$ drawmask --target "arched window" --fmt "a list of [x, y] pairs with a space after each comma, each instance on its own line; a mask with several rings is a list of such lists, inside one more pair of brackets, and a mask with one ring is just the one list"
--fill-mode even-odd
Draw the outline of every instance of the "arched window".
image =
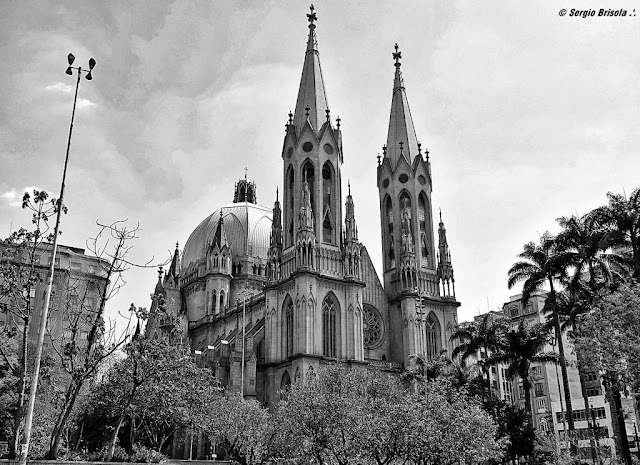
[[385, 209], [385, 217], [387, 221], [387, 230], [388, 234], [387, 241], [387, 258], [389, 265], [389, 269], [395, 268], [395, 249], [394, 226], [394, 216], [392, 207], [392, 203], [391, 198], [387, 197]]
[[288, 196], [286, 200], [287, 203], [285, 207], [286, 208], [287, 222], [288, 224], [285, 225], [286, 233], [286, 242], [285, 247], [293, 245], [294, 241], [294, 171], [291, 164], [288, 169], [287, 177], [288, 187]]
[[427, 226], [427, 222], [428, 214], [427, 205], [424, 194], [419, 195], [418, 212], [418, 217], [420, 233], [420, 239], [421, 257], [425, 259], [423, 262], [424, 264], [428, 264], [427, 260], [429, 253], [428, 243]]
[[219, 301], [219, 308], [221, 312], [224, 309], [225, 305], [225, 294], [224, 290], [220, 290]]
[[281, 379], [280, 388], [280, 396], [281, 400], [286, 398], [287, 392], [290, 389], [291, 385], [291, 379], [289, 374], [288, 371], [285, 371]]
[[316, 211], [315, 196], [315, 173], [313, 164], [307, 160], [304, 164], [302, 170], [302, 174], [303, 182], [306, 178], [309, 188], [310, 196], [310, 201], [314, 215], [314, 217], [318, 217], [318, 212]]
[[211, 306], [211, 313], [216, 313], [217, 295], [215, 290], [212, 291]]
[[442, 349], [441, 342], [441, 328], [437, 318], [433, 312], [431, 312], [425, 322], [425, 331], [426, 353], [427, 359], [429, 360], [433, 359], [439, 355]]
[[323, 234], [322, 238], [323, 242], [333, 244], [335, 244], [333, 232], [335, 222], [333, 209], [334, 207], [332, 202], [334, 197], [333, 191], [334, 187], [334, 181], [333, 168], [330, 162], [327, 161], [322, 168], [322, 178], [323, 214]]
[[323, 352], [326, 357], [337, 357], [337, 329], [336, 324], [339, 305], [334, 295], [330, 294], [324, 299], [322, 307], [323, 327]]
[[285, 354], [287, 358], [293, 356], [294, 332], [294, 312], [293, 303], [290, 298], [286, 304], [285, 311]]

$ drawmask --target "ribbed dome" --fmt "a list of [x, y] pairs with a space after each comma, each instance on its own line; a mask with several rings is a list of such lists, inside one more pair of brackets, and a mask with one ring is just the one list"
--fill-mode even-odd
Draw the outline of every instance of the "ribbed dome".
[[258, 257], [266, 261], [268, 256], [272, 218], [272, 209], [247, 202], [228, 204], [216, 211], [202, 221], [191, 234], [184, 247], [182, 259], [182, 270], [186, 269], [193, 264], [206, 257], [206, 251], [213, 240], [220, 217], [220, 210], [222, 210], [223, 223], [227, 240], [231, 248], [232, 257], [248, 256], [253, 257]]

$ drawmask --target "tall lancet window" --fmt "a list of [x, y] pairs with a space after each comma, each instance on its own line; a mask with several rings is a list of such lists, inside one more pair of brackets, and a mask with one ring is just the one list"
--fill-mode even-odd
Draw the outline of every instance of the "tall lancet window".
[[285, 355], [287, 358], [293, 356], [294, 332], [294, 315], [293, 302], [289, 299], [286, 304], [285, 311]]
[[425, 322], [425, 351], [428, 360], [432, 360], [439, 355], [442, 349], [441, 340], [441, 329], [437, 317], [431, 312]]
[[387, 242], [386, 246], [387, 250], [387, 258], [389, 266], [389, 269], [395, 268], [395, 248], [394, 225], [394, 216], [392, 207], [392, 203], [391, 199], [387, 196], [385, 211], [386, 209], [385, 215], [387, 222]]
[[211, 313], [214, 314], [216, 313], [217, 301], [217, 296], [215, 288], [212, 292], [211, 305]]
[[302, 181], [306, 180], [308, 184], [309, 188], [310, 196], [310, 201], [313, 213], [315, 218], [318, 214], [317, 209], [315, 202], [315, 198], [316, 194], [315, 189], [315, 181], [314, 168], [313, 164], [309, 161], [304, 163], [302, 170]]
[[428, 212], [425, 197], [423, 193], [419, 197], [419, 205], [418, 216], [420, 232], [420, 239], [421, 257], [425, 259], [422, 263], [425, 265], [428, 265], [428, 258], [429, 252], [428, 245], [427, 224]]
[[323, 167], [322, 172], [322, 177], [323, 213], [323, 232], [322, 241], [326, 243], [335, 244], [333, 231], [334, 227], [334, 209], [332, 201], [334, 197], [333, 193], [334, 185], [333, 167], [332, 167], [330, 162], [326, 162]]
[[337, 357], [337, 329], [336, 324], [339, 305], [334, 295], [330, 293], [324, 300], [322, 305], [323, 325], [323, 352], [326, 357]]
[[295, 216], [294, 209], [294, 171], [291, 165], [290, 165], [287, 171], [288, 195], [286, 199], [286, 205], [285, 207], [287, 224], [284, 225], [286, 242], [284, 247], [288, 247], [294, 244], [294, 220]]

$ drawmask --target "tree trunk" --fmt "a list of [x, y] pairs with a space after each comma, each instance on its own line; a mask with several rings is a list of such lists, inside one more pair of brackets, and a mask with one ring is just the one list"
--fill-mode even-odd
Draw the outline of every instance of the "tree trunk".
[[18, 401], [15, 415], [13, 419], [13, 430], [8, 445], [9, 451], [8, 458], [12, 460], [16, 459], [18, 455], [18, 446], [21, 437], [24, 424], [24, 404], [26, 395], [28, 371], [28, 334], [30, 326], [30, 317], [23, 318], [24, 324], [22, 342], [22, 349], [19, 366], [18, 377], [20, 381], [20, 388], [18, 396]]
[[58, 453], [61, 438], [80, 390], [81, 387], [74, 381], [68, 388], [65, 398], [65, 402], [54, 427], [51, 433], [50, 444], [50, 448], [46, 455], [46, 460], [57, 460], [57, 451]]
[[134, 381], [134, 385], [127, 401], [119, 417], [109, 442], [108, 448], [105, 457], [104, 461], [111, 461], [114, 453], [119, 431], [121, 427], [125, 417], [127, 411], [134, 397], [139, 384]]
[[523, 388], [525, 396], [525, 411], [529, 416], [533, 425], [533, 420], [531, 400], [531, 384], [527, 376], [521, 376], [523, 383]]
[[616, 388], [612, 393], [616, 412], [616, 418], [612, 418], [612, 422], [618, 423], [619, 437], [622, 453], [622, 458], [627, 465], [632, 465], [630, 450], [624, 417], [621, 400], [621, 392]]
[[562, 331], [560, 325], [559, 317], [555, 303], [555, 292], [552, 283], [550, 279], [551, 288], [550, 297], [552, 300], [552, 306], [554, 327], [558, 346], [559, 358], [563, 381], [563, 388], [565, 395], [565, 400], [567, 417], [568, 429], [570, 434], [574, 429], [574, 422], [571, 395], [569, 383], [566, 358], [565, 357], [564, 346], [562, 336]]

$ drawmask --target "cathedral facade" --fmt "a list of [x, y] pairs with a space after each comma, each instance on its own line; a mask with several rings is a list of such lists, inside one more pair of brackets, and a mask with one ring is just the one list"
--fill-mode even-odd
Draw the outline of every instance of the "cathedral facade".
[[181, 253], [177, 246], [171, 268], [159, 277], [146, 336], [162, 337], [162, 322], [153, 315], [161, 294], [168, 310], [179, 316], [198, 364], [211, 367], [223, 385], [270, 406], [279, 399], [280, 390], [324, 364], [339, 361], [397, 373], [417, 355], [432, 359], [443, 351], [451, 353], [450, 337], [457, 322], [457, 306], [451, 257], [441, 215], [436, 236], [431, 196], [432, 187], [429, 152], [423, 153], [414, 128], [401, 71], [401, 54], [397, 46], [393, 55], [395, 70], [388, 134], [382, 157], [378, 156], [377, 183], [379, 193], [383, 259], [381, 282], [365, 246], [359, 242], [354, 201], [349, 190], [343, 198], [341, 171], [343, 152], [340, 119], [331, 117], [321, 68], [316, 33], [316, 13], [308, 13], [309, 32], [295, 112], [289, 113], [282, 151], [283, 193], [277, 193], [273, 209], [258, 205], [256, 185], [245, 177], [236, 184], [233, 202], [215, 211], [194, 229]]

